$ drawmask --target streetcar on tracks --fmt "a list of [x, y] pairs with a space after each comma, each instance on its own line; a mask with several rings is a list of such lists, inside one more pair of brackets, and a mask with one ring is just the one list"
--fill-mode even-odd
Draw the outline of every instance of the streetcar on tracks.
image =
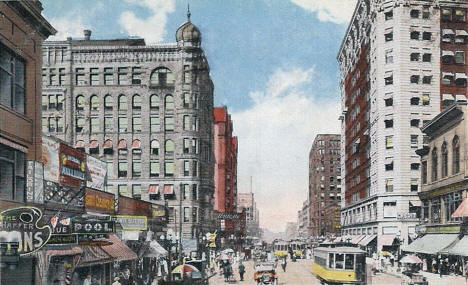
[[336, 247], [318, 247], [314, 249], [314, 262], [312, 266], [312, 272], [317, 278], [321, 280], [322, 284], [331, 284], [335, 285], [340, 284], [357, 284], [361, 285], [366, 284], [366, 252], [355, 247], [341, 246]]
[[296, 258], [303, 258], [303, 257], [305, 253], [306, 246], [306, 242], [303, 241], [299, 239], [294, 239], [289, 242], [289, 246], [293, 253]]
[[273, 251], [275, 256], [279, 258], [287, 257], [288, 256], [289, 248], [289, 242], [282, 240], [278, 239], [278, 240], [273, 241]]

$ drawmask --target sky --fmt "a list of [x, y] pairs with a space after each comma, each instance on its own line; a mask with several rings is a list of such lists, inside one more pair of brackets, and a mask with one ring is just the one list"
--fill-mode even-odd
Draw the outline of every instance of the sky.
[[215, 85], [214, 100], [216, 106], [226, 105], [233, 118], [234, 133], [239, 139], [238, 168], [238, 192], [250, 192], [250, 176], [260, 214], [260, 225], [273, 231], [284, 231], [286, 222], [297, 222], [297, 212], [307, 197], [308, 185], [308, 158], [311, 144], [318, 133], [339, 133], [340, 94], [339, 87], [339, 74], [336, 56], [357, 0], [80, 0], [42, 0], [45, 16], [59, 32], [51, 40], [64, 39], [69, 36], [83, 38], [83, 29], [91, 29], [93, 39], [125, 38], [135, 36], [145, 38], [147, 44], [175, 42], [175, 31], [186, 19], [187, 5], [190, 1], [191, 20], [202, 32], [202, 46], [208, 59], [211, 77]]

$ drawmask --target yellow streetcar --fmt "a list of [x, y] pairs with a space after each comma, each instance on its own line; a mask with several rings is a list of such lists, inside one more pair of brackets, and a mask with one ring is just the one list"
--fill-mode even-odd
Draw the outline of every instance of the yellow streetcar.
[[366, 284], [366, 252], [357, 248], [351, 247], [341, 246], [339, 247], [318, 247], [314, 249], [314, 262], [312, 266], [313, 274], [317, 276], [324, 284]]
[[288, 242], [281, 240], [275, 240], [273, 243], [273, 245], [274, 255], [279, 258], [287, 257], [288, 256], [289, 246], [289, 242]]
[[296, 258], [302, 258], [306, 245], [306, 243], [302, 241], [298, 240], [291, 240], [289, 245], [293, 253]]

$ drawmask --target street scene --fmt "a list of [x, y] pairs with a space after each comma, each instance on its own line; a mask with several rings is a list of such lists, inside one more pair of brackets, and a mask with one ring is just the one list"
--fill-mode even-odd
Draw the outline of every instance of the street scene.
[[399, 285], [468, 284], [468, 148], [468, 0], [286, 0], [282, 1], [188, 0], [60, 0], [0, 0], [0, 285], [184, 285], [253, 284], [257, 285], [350, 284], [394, 284]]

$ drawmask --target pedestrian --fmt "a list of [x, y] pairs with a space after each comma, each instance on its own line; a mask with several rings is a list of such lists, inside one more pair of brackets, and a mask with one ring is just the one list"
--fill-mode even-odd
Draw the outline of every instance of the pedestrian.
[[390, 254], [390, 258], [389, 256], [390, 260], [391, 266], [394, 267], [395, 259], [394, 255], [392, 254]]
[[119, 277], [115, 277], [114, 279], [114, 283], [113, 281], [112, 285], [121, 285], [120, 281], [119, 283], [120, 278]]
[[87, 275], [83, 282], [83, 285], [91, 285], [91, 280], [92, 282], [91, 278], [92, 278], [91, 274], [87, 274]]
[[444, 264], [443, 260], [440, 259], [439, 262], [439, 273], [441, 279], [442, 277], [444, 268]]
[[468, 282], [468, 261], [466, 261], [464, 267], [465, 281]]
[[282, 265], [283, 272], [287, 271], [286, 270], [287, 263], [286, 258], [287, 257], [283, 257], [281, 267]]
[[238, 268], [240, 277], [240, 281], [243, 281], [244, 279], [245, 267], [243, 263], [242, 264], [242, 260], [241, 262], [240, 260]]

